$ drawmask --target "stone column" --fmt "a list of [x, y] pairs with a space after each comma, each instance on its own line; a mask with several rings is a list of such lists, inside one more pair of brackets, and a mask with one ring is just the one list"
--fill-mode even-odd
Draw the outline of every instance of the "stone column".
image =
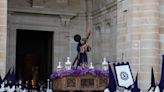
[[160, 79], [159, 78], [160, 68], [159, 69], [160, 63], [159, 64], [160, 58], [159, 52], [160, 48], [159, 36], [160, 18], [160, 11], [159, 7], [160, 1], [158, 0], [117, 0], [118, 8], [117, 13], [117, 59], [120, 60], [120, 56], [122, 52], [125, 54], [125, 60], [130, 62], [130, 66], [131, 65], [134, 78], [135, 78], [137, 71], [139, 74], [139, 86], [143, 91], [147, 90], [150, 85], [151, 79], [151, 67], [155, 68], [154, 69], [156, 80]]
[[7, 33], [7, 0], [0, 0], [0, 73], [2, 77], [5, 75], [6, 69], [6, 45], [7, 37], [6, 39], [7, 35], [6, 37]]
[[[140, 45], [140, 73], [139, 71], [140, 77], [140, 87], [144, 88], [142, 89], [146, 89], [150, 86], [151, 80], [151, 67], [153, 67], [154, 68], [156, 80], [159, 79], [160, 67], [159, 69], [160, 53], [160, 41], [159, 37], [160, 19], [160, 11], [159, 13], [160, 0], [132, 0], [134, 1], [133, 4], [137, 4], [139, 5], [135, 7], [138, 8], [136, 7], [140, 8], [142, 10], [141, 12], [141, 16], [143, 16], [139, 19], [141, 19], [141, 29], [140, 33], [141, 35], [140, 40], [141, 38]], [[136, 2], [137, 1], [139, 2]]]

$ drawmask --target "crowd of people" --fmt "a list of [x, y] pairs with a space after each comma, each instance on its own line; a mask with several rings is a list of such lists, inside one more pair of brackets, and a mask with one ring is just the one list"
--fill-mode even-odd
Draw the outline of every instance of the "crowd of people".
[[53, 92], [52, 87], [52, 81], [49, 79], [47, 79], [47, 82], [39, 82], [35, 84], [34, 85], [34, 81], [33, 80], [24, 82], [21, 81], [23, 80], [20, 80], [16, 81], [15, 76], [14, 68], [12, 72], [11, 73], [11, 68], [2, 80], [2, 78], [0, 78], [0, 92]]

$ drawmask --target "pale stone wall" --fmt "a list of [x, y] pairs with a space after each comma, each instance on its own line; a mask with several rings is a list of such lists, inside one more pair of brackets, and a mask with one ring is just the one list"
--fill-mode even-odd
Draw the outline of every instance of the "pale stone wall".
[[[145, 1], [143, 2], [141, 7], [143, 7], [142, 12], [141, 20], [142, 18], [141, 24], [142, 22], [141, 29], [141, 46], [140, 61], [141, 59], [140, 66], [140, 76], [141, 82], [140, 80], [141, 85], [139, 85], [143, 88], [147, 88], [148, 87], [150, 83], [150, 81], [151, 77], [147, 75], [151, 75], [151, 67], [153, 67], [155, 71], [156, 80], [159, 80], [159, 76], [160, 72], [159, 71], [160, 67], [159, 69], [160, 54], [160, 49], [159, 36], [160, 18], [159, 16], [160, 14], [159, 8], [160, 4], [159, 0], [151, 0], [149, 1]], [[139, 5], [138, 7], [140, 7]]]
[[7, 0], [1, 0], [0, 3], [0, 74], [3, 78], [4, 77], [6, 69], [6, 48], [7, 36], [6, 38], [7, 32]]
[[117, 27], [116, 24], [117, 17], [116, 19], [117, 13], [117, 5], [115, 0], [93, 0], [93, 22], [92, 20], [93, 26], [93, 35], [92, 39], [93, 47], [92, 59], [94, 64], [100, 66], [102, 62], [104, 57], [108, 58], [106, 59], [108, 60], [114, 62], [112, 61], [116, 61], [116, 32], [117, 34], [116, 27]]
[[129, 2], [126, 0], [122, 1], [118, 1], [117, 4], [117, 9], [118, 7], [117, 12], [117, 61], [122, 61], [122, 57], [124, 57], [125, 62], [129, 57], [128, 55], [131, 55], [129, 54], [130, 44], [131, 46], [130, 42], [131, 36], [130, 37], [131, 33], [129, 29], [129, 26], [128, 26], [130, 23], [129, 19], [128, 21], [128, 16], [129, 16], [127, 12], [129, 12], [128, 10], [128, 6]]
[[117, 1], [115, 0], [92, 0], [93, 6], [93, 11], [98, 10], [110, 8], [107, 6], [109, 6], [113, 3]]
[[29, 10], [33, 11], [37, 10], [38, 11], [42, 11], [46, 10], [47, 12], [54, 11], [58, 11], [59, 13], [70, 12], [79, 12], [83, 13], [85, 10], [85, 5], [86, 5], [84, 0], [8, 0], [9, 8], [12, 9], [16, 9], [24, 11], [26, 10], [29, 11]]
[[[164, 1], [162, 0], [160, 0], [160, 55], [164, 54]], [[160, 70], [162, 66], [161, 67], [162, 63], [162, 56], [160, 59]]]
[[[15, 66], [16, 61], [16, 30], [19, 29], [31, 30], [42, 31], [49, 31], [54, 32], [53, 39], [53, 70], [55, 70], [58, 63], [56, 62], [61, 61], [63, 65], [66, 60], [66, 57], [71, 56], [72, 61], [75, 57], [76, 51], [76, 47], [75, 47], [76, 43], [73, 41], [73, 37], [75, 34], [79, 34], [83, 36], [86, 34], [86, 6], [85, 7], [86, 3], [84, 0], [31, 0], [31, 3], [27, 0], [8, 0], [8, 6], [9, 4], [8, 11], [9, 11], [8, 16], [8, 28], [7, 55], [7, 70], [11, 67]], [[73, 53], [72, 49], [75, 49]], [[74, 46], [75, 48], [74, 48], [70, 46]], [[91, 58], [88, 59], [91, 60]]]

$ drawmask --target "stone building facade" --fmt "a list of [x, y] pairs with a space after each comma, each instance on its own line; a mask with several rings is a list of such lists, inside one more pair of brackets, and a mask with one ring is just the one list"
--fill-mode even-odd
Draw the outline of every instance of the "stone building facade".
[[8, 69], [12, 67], [16, 67], [16, 45], [17, 30], [23, 30], [48, 31], [53, 32], [53, 38], [52, 63], [53, 70], [55, 70], [59, 60], [64, 64], [67, 56], [71, 56], [71, 61], [75, 57], [76, 51], [75, 47], [77, 43], [73, 41], [73, 36], [76, 34], [80, 34], [84, 37], [86, 33], [87, 25], [91, 28], [92, 34], [89, 43], [93, 49], [88, 53], [89, 61], [92, 61], [95, 66], [100, 66], [103, 58], [104, 57], [113, 62], [122, 62], [122, 55], [124, 61], [129, 61], [131, 65], [134, 77], [138, 71], [139, 75], [139, 86], [143, 89], [149, 88], [150, 83], [151, 67], [153, 67], [155, 71], [156, 80], [159, 80], [160, 76], [161, 59], [161, 55], [164, 48], [164, 31], [163, 33], [164, 25], [164, 0], [1, 0], [0, 3], [0, 73], [3, 77]]
[[4, 77], [6, 70], [6, 55], [7, 57], [6, 53], [7, 55], [6, 51], [7, 47], [6, 48], [7, 38], [7, 1], [6, 0], [2, 0], [1, 2], [0, 0], [0, 21], [1, 19], [0, 24], [0, 32], [1, 30], [0, 35], [1, 33], [0, 39], [1, 37], [0, 41], [1, 45], [0, 43], [0, 50], [1, 48], [0, 53], [0, 62], [1, 70], [0, 68], [1, 75], [3, 75]]

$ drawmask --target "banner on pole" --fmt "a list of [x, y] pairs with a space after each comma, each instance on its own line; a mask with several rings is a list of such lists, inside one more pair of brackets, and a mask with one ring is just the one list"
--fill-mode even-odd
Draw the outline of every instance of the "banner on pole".
[[114, 64], [114, 68], [115, 72], [118, 85], [118, 86], [123, 87], [127, 89], [129, 89], [127, 88], [134, 84], [134, 81], [131, 70], [129, 63], [127, 62], [128, 63]]

